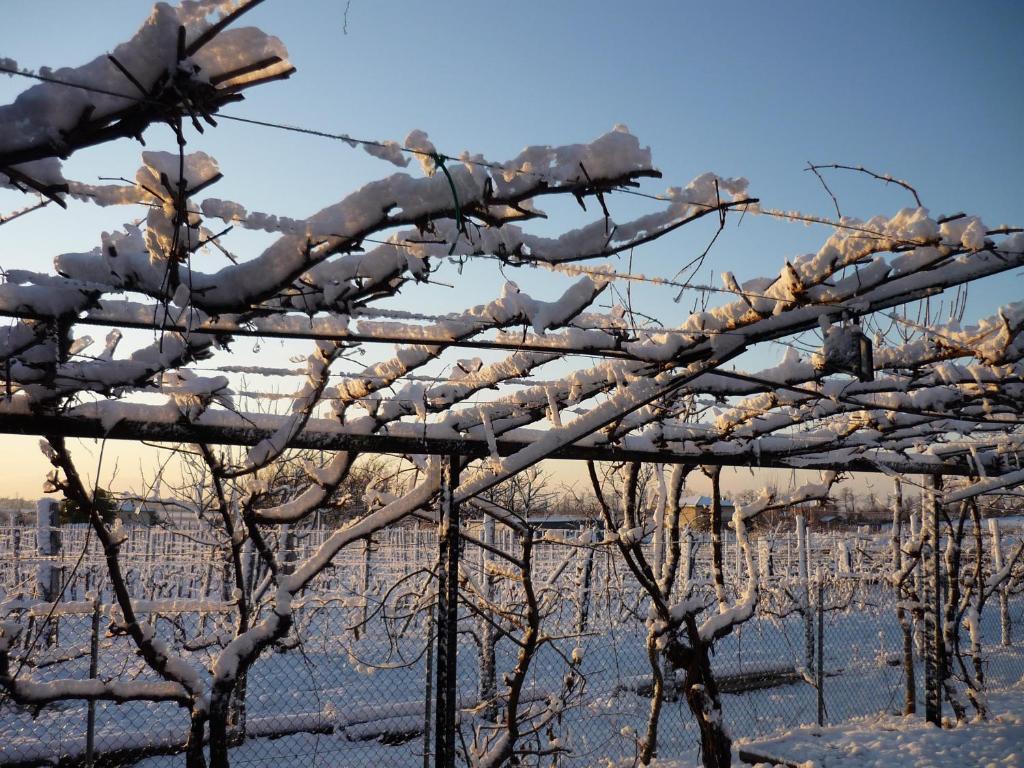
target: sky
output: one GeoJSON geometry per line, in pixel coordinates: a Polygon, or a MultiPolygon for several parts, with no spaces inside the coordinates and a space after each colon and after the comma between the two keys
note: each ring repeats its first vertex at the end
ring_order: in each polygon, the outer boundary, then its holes
{"type": "MultiPolygon", "coordinates": [[[[664,179],[644,184],[654,194],[708,172],[749,178],[751,192],[767,206],[828,216],[836,211],[818,180],[805,170],[808,162],[859,165],[909,181],[932,213],[975,212],[991,225],[1024,222],[1019,185],[1024,176],[1024,52],[1013,32],[1024,28],[1024,4],[1016,2],[701,3],[675,2],[346,2],[268,0],[244,20],[282,38],[298,71],[290,80],[261,87],[227,113],[375,139],[402,139],[415,127],[426,131],[441,151],[454,155],[465,149],[502,161],[528,144],[562,144],[593,139],[621,122],[650,147],[664,179]]],[[[395,167],[339,142],[222,121],[220,128],[190,139],[190,146],[216,156],[226,177],[210,193],[267,212],[303,218],[395,167]]],[[[4,0],[0,53],[31,69],[80,64],[128,39],[146,17],[151,4],[142,0],[4,0]]],[[[69,212],[51,207],[0,227],[0,266],[45,270],[58,252],[89,250],[126,219],[126,211],[73,203],[69,212]]],[[[724,231],[699,278],[712,283],[727,269],[741,280],[777,272],[784,258],[817,249],[827,230],[750,217],[724,231]]],[[[833,172],[826,176],[845,216],[889,215],[914,202],[906,190],[851,173],[833,172]]],[[[32,438],[1,438],[0,495],[37,495],[46,466],[32,438]]],[[[632,270],[668,277],[704,248],[715,228],[710,222],[638,251],[632,270]]],[[[123,142],[80,152],[66,164],[66,175],[88,182],[99,176],[132,177],[139,160],[139,145],[123,142]]],[[[450,277],[459,289],[424,290],[409,299],[419,311],[436,312],[466,305],[463,294],[496,295],[494,268],[481,266],[450,277]]],[[[1011,273],[972,289],[966,318],[991,313],[997,304],[1024,298],[1022,276],[1011,273]]],[[[689,297],[674,305],[668,292],[637,289],[637,298],[663,323],[678,324],[692,308],[689,297]]],[[[518,283],[542,299],[565,287],[539,275],[515,274],[518,283]]],[[[651,208],[646,200],[613,195],[611,211],[623,219],[651,208]]],[[[119,461],[123,477],[139,459],[129,446],[111,448],[106,472],[119,461]]],[[[0,103],[9,103],[30,81],[0,76],[0,103]]],[[[148,148],[174,149],[169,130],[155,126],[146,133],[148,148]]],[[[267,244],[253,233],[232,233],[240,253],[267,244]]],[[[25,203],[14,193],[0,192],[0,215],[25,203]]],[[[749,364],[770,365],[782,349],[769,347],[749,364]]],[[[555,205],[548,211],[563,221],[584,215],[555,205]]],[[[269,349],[244,353],[262,361],[269,349]]]]}

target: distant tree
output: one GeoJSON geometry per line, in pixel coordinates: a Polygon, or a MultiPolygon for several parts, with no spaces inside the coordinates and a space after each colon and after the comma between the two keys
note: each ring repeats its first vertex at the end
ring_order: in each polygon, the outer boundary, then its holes
{"type": "MultiPolygon", "coordinates": [[[[75,499],[67,498],[60,502],[60,524],[81,523],[89,523],[88,511],[83,509],[75,499]]],[[[108,524],[112,523],[117,516],[118,508],[116,501],[110,492],[104,489],[97,489],[94,499],[94,503],[104,522],[108,524]]]]}
{"type": "MultiPolygon", "coordinates": [[[[383,503],[400,495],[407,478],[407,472],[403,473],[401,465],[384,456],[361,456],[353,466],[345,480],[340,484],[337,491],[321,505],[319,519],[322,524],[331,527],[336,527],[366,514],[368,510],[368,500],[374,500],[383,503]]],[[[297,483],[301,483],[303,479],[297,477],[297,483]]]]}

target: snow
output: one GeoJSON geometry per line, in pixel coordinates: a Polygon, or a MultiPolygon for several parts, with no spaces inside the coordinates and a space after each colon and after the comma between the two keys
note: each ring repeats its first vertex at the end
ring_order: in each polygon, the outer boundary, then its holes
{"type": "Polygon", "coordinates": [[[361,145],[368,154],[391,163],[397,166],[402,167],[408,166],[409,158],[403,154],[402,146],[396,142],[391,140],[387,140],[379,144],[363,143],[361,145]]]}
{"type": "Polygon", "coordinates": [[[995,477],[991,477],[969,485],[959,490],[949,492],[944,495],[943,504],[950,504],[1007,487],[1024,483],[1024,470],[1018,470],[995,477]]]}
{"type": "Polygon", "coordinates": [[[957,726],[939,729],[918,716],[887,716],[864,719],[848,725],[821,728],[808,726],[771,739],[739,743],[738,748],[763,756],[789,760],[810,768],[934,768],[938,766],[970,766],[980,768],[999,768],[1024,765],[1024,685],[1018,685],[990,695],[993,716],[989,721],[965,723],[957,726]]]}
{"type": "Polygon", "coordinates": [[[419,162],[425,175],[430,176],[434,174],[436,170],[435,161],[432,156],[437,152],[435,145],[430,141],[426,132],[418,129],[415,129],[408,134],[403,143],[404,147],[417,153],[416,158],[419,162]]]}
{"type": "Polygon", "coordinates": [[[609,179],[652,168],[650,148],[641,148],[638,141],[625,126],[617,125],[614,129],[588,145],[578,144],[559,147],[543,146],[531,146],[524,149],[515,157],[500,166],[501,171],[493,176],[497,193],[502,196],[512,196],[521,194],[532,185],[534,177],[538,176],[560,182],[578,182],[587,180],[582,167],[591,179],[609,179]]]}
{"type": "MultiPolygon", "coordinates": [[[[260,60],[275,56],[283,60],[269,69],[273,72],[283,72],[288,68],[286,51],[280,40],[253,28],[225,30],[185,61],[177,62],[178,27],[185,26],[188,40],[195,40],[217,19],[233,10],[236,4],[233,0],[205,0],[174,6],[159,2],[151,15],[130,40],[115,47],[112,54],[135,79],[149,90],[163,74],[189,73],[187,79],[207,84],[223,75],[260,60]]],[[[89,91],[48,82],[40,83],[23,92],[11,105],[0,107],[0,149],[10,151],[53,142],[59,146],[64,142],[60,131],[70,131],[88,106],[94,119],[111,115],[134,104],[140,98],[135,88],[105,54],[82,66],[40,70],[40,75],[96,89],[89,91]]],[[[236,76],[219,84],[224,87],[241,85],[266,71],[236,76]]]]}
{"type": "MultiPolygon", "coordinates": [[[[918,276],[891,269],[882,258],[858,268],[856,277],[843,278],[825,287],[821,275],[811,269],[821,260],[822,253],[812,258],[799,258],[787,263],[776,280],[758,285],[772,303],[767,318],[749,298],[692,316],[678,331],[643,332],[640,341],[627,343],[626,349],[648,361],[669,360],[687,346],[724,358],[743,348],[746,339],[759,338],[758,325],[775,325],[782,305],[794,303],[822,288],[832,300],[853,291],[870,294],[885,283],[918,276]]],[[[351,329],[362,336],[386,338],[388,334],[418,336],[425,340],[450,341],[478,332],[494,322],[500,327],[524,320],[534,327],[535,338],[567,350],[614,344],[616,339],[608,333],[573,327],[562,333],[544,337],[545,332],[571,322],[607,282],[594,270],[556,302],[539,302],[518,290],[514,283],[507,283],[500,298],[485,307],[474,307],[460,317],[446,317],[430,327],[359,319],[357,326],[347,316],[313,319],[316,332],[344,335],[351,329]],[[477,324],[474,318],[488,319],[477,324]]],[[[80,284],[152,286],[163,280],[162,270],[154,268],[153,260],[165,253],[172,232],[162,228],[167,219],[166,213],[149,225],[144,236],[137,227],[104,238],[105,247],[90,254],[66,254],[58,259],[58,269],[77,278],[80,284]]],[[[379,255],[391,248],[386,259],[368,258],[371,254],[351,254],[313,268],[314,283],[322,287],[326,301],[340,301],[369,276],[372,283],[409,270],[418,275],[424,260],[418,257],[411,261],[407,250],[384,245],[379,255]]],[[[362,400],[372,417],[387,413],[386,421],[402,416],[406,410],[368,401],[368,396],[437,355],[440,349],[402,348],[392,363],[367,369],[367,377],[381,377],[381,383],[368,386],[350,381],[337,390],[347,401],[362,400]]],[[[55,291],[40,285],[5,285],[0,292],[8,294],[10,311],[76,311],[87,298],[81,289],[55,291]],[[65,305],[53,305],[54,296],[65,296],[65,305]]],[[[754,437],[779,430],[806,417],[801,412],[780,410],[770,416],[752,419],[736,408],[730,430],[736,437],[754,437]]],[[[716,197],[724,191],[735,196],[745,195],[746,182],[704,175],[693,182],[686,191],[674,193],[672,198],[690,205],[706,205],[712,188],[716,197]]],[[[992,321],[980,329],[987,343],[974,346],[989,361],[1010,353],[1015,340],[1006,334],[1007,318],[1015,318],[1020,309],[1006,307],[998,322],[992,321]]],[[[922,209],[909,209],[892,218],[871,223],[901,238],[934,236],[931,221],[922,209]]],[[[216,292],[203,283],[208,280],[234,281],[223,271],[211,277],[191,272],[174,293],[174,301],[183,307],[190,302],[216,307],[216,292]],[[187,281],[197,290],[184,290],[187,281]]],[[[85,380],[109,390],[129,380],[139,380],[151,366],[129,371],[123,367],[103,376],[98,366],[75,364],[61,380],[85,380]]],[[[947,409],[953,392],[934,389],[915,392],[913,402],[880,395],[874,401],[883,408],[906,407],[947,409]]],[[[828,270],[834,270],[837,259],[861,259],[866,253],[862,239],[838,234],[826,245],[828,270]]],[[[814,368],[794,353],[787,356],[769,376],[800,383],[810,377],[814,368]]],[[[144,170],[152,184],[158,174],[177,180],[175,156],[146,152],[144,170]]],[[[310,322],[300,317],[277,316],[253,320],[254,325],[268,332],[298,332],[310,322]]],[[[254,453],[253,467],[279,454],[303,420],[297,419],[292,428],[284,430],[254,453]]],[[[201,152],[187,156],[185,177],[207,181],[217,174],[216,164],[201,152]]],[[[161,314],[150,307],[104,300],[101,315],[111,319],[119,313],[140,318],[161,314]]],[[[616,365],[605,368],[607,383],[622,390],[634,375],[643,374],[643,365],[616,365]]],[[[573,376],[565,403],[602,391],[606,385],[573,376]]],[[[554,433],[564,432],[553,387],[548,387],[545,398],[554,433]]],[[[207,201],[202,207],[217,215],[234,216],[245,210],[225,201],[207,201]]],[[[655,448],[662,433],[656,430],[628,437],[631,446],[655,448]]],[[[333,222],[337,212],[322,213],[300,224],[307,234],[333,222]]],[[[907,421],[890,418],[885,411],[878,411],[863,425],[875,427],[875,420],[896,428],[908,426],[907,421]]],[[[775,400],[798,402],[792,394],[775,394],[747,404],[769,411],[775,400]]],[[[865,446],[882,433],[861,428],[848,441],[865,446]]],[[[178,348],[183,355],[200,353],[212,340],[194,336],[190,349],[178,348]]],[[[712,385],[716,392],[728,391],[713,372],[699,377],[700,385],[712,385]]],[[[185,316],[187,323],[197,329],[205,322],[203,313],[191,307],[185,316]]],[[[758,438],[748,443],[756,458],[774,443],[758,438]]],[[[414,183],[427,181],[392,178],[386,183],[414,190],[414,183]]],[[[287,235],[263,255],[277,254],[296,235],[287,235]]],[[[841,432],[837,425],[830,436],[821,432],[821,450],[841,432]]],[[[470,389],[449,390],[444,397],[468,396],[470,389]]],[[[626,417],[639,429],[649,417],[626,417]]],[[[487,420],[505,429],[504,420],[487,414],[487,420]]],[[[410,385],[400,394],[419,401],[410,385]]],[[[201,407],[183,406],[191,417],[202,411],[201,407]]],[[[815,418],[823,417],[828,406],[815,406],[815,418]]],[[[726,429],[729,414],[718,419],[719,429],[726,429]]],[[[950,421],[947,428],[963,429],[964,422],[950,421]]],[[[437,205],[449,205],[445,197],[438,191],[437,205]]],[[[307,308],[312,298],[304,296],[301,303],[307,308]]],[[[726,277],[726,283],[735,289],[735,279],[726,277]]],[[[247,265],[256,271],[260,258],[247,265]]],[[[288,229],[295,232],[300,223],[292,223],[288,229]]],[[[300,392],[295,405],[305,396],[300,392]]],[[[362,190],[358,195],[374,196],[362,190]]],[[[967,329],[975,336],[979,329],[967,329]]],[[[978,262],[989,255],[980,254],[978,262]]]]}
{"type": "MultiPolygon", "coordinates": [[[[28,677],[19,681],[23,698],[183,700],[201,710],[255,661],[279,669],[263,650],[288,632],[306,638],[307,606],[367,609],[371,596],[337,580],[350,546],[435,506],[441,475],[438,457],[401,456],[404,490],[368,488],[369,510],[303,545],[301,523],[329,501],[352,469],[353,455],[340,452],[292,478],[282,497],[269,493],[273,464],[301,437],[322,447],[341,435],[461,440],[482,458],[466,468],[454,496],[523,531],[509,514],[477,496],[566,447],[621,448],[658,465],[643,519],[631,516],[602,540],[646,552],[666,594],[668,485],[660,461],[717,456],[750,463],[874,465],[895,473],[961,462],[982,480],[946,491],[949,504],[1024,482],[1019,460],[1024,441],[1011,431],[1024,390],[1024,303],[1010,304],[976,323],[933,325],[908,342],[878,344],[875,382],[820,381],[824,368],[847,367],[854,319],[1024,266],[1024,233],[990,233],[978,215],[939,221],[921,206],[867,219],[843,218],[816,250],[783,260],[743,284],[725,272],[725,299],[666,323],[636,319],[620,297],[599,304],[620,280],[647,282],[646,275],[615,275],[614,258],[710,213],[771,213],[750,202],[748,180],[707,173],[667,190],[656,209],[622,221],[590,212],[580,225],[532,227],[543,195],[610,195],[655,173],[650,151],[622,125],[586,144],[529,146],[505,163],[467,152],[442,159],[426,131],[415,129],[399,142],[344,140],[404,169],[415,156],[420,168],[379,178],[302,218],[248,210],[242,203],[210,196],[177,211],[175,194],[204,191],[222,173],[219,162],[203,152],[144,152],[134,185],[94,185],[66,179],[57,156],[72,152],[75,123],[89,106],[95,118],[110,120],[138,97],[97,94],[49,83],[31,88],[0,112],[0,152],[22,151],[34,159],[15,168],[44,184],[67,184],[68,195],[100,205],[146,205],[145,218],[56,257],[53,274],[11,269],[0,286],[0,313],[16,319],[0,336],[11,393],[0,401],[0,419],[57,413],[69,424],[187,439],[190,426],[225,431],[249,450],[225,453],[229,515],[251,512],[230,539],[207,532],[204,547],[244,542],[248,564],[261,562],[246,528],[253,520],[301,557],[220,601],[136,597],[136,623],[127,604],[106,611],[119,643],[140,646],[129,680],[28,677]],[[502,281],[491,293],[428,313],[412,303],[442,267],[485,264],[500,261],[502,281]],[[223,268],[207,268],[209,253],[189,249],[213,218],[264,233],[265,248],[223,268]],[[241,333],[322,338],[296,367],[247,364],[227,348],[241,333]],[[820,356],[788,349],[780,362],[748,378],[730,377],[723,366],[748,349],[818,328],[825,332],[820,356]],[[245,403],[272,397],[235,386],[234,374],[302,376],[277,413],[247,413],[245,403]],[[92,341],[73,321],[160,329],[141,342],[111,331],[100,354],[87,356],[92,341]],[[201,613],[197,655],[166,634],[162,613],[201,613]],[[371,342],[397,345],[332,379],[332,364],[371,342]],[[245,631],[205,626],[209,616],[233,617],[248,596],[256,608],[245,631]],[[540,263],[552,273],[536,292],[510,278],[513,270],[540,263]],[[507,353],[466,360],[458,345],[503,345],[507,353]],[[580,351],[616,358],[574,367],[580,351]],[[206,375],[192,364],[213,357],[210,367],[232,363],[206,375]],[[551,381],[533,380],[536,368],[549,365],[551,381]]],[[[724,652],[739,647],[744,624],[764,633],[780,629],[757,611],[760,600],[788,598],[807,617],[810,563],[816,557],[843,585],[859,583],[860,543],[837,542],[823,555],[803,531],[797,542],[798,575],[767,574],[771,548],[758,541],[758,568],[749,529],[756,515],[828,497],[835,473],[782,494],[766,492],[732,510],[736,562],[727,587],[687,573],[684,590],[649,627],[623,627],[623,614],[601,628],[638,646],[627,653],[600,636],[547,637],[532,711],[537,725],[561,718],[571,677],[553,656],[583,668],[598,694],[583,714],[602,719],[604,735],[624,734],[612,757],[634,750],[642,702],[622,705],[610,671],[642,646],[631,634],[692,618],[700,640],[724,652]]],[[[284,44],[255,28],[227,29],[179,62],[178,25],[192,42],[237,3],[206,1],[157,6],[146,25],[114,54],[149,89],[166,75],[176,89],[210,97],[289,70],[284,44]],[[253,62],[277,58],[268,68],[248,70],[253,62]]],[[[557,615],[568,604],[559,584],[585,542],[546,534],[539,549],[567,546],[536,575],[544,615],[557,615]]],[[[381,736],[379,723],[344,721],[330,700],[300,709],[269,707],[295,728],[326,724],[356,739],[381,736]]],[[[119,93],[131,86],[107,57],[48,74],[119,93]]],[[[51,604],[5,592],[3,606],[19,619],[3,625],[3,646],[51,604]]],[[[994,565],[978,590],[1007,592],[1022,545],[994,565]]],[[[500,731],[476,743],[480,765],[505,761],[509,738],[500,731]]],[[[423,710],[400,702],[381,717],[414,734],[423,710]]],[[[41,580],[52,581],[48,521],[36,525],[41,580]]],[[[94,603],[74,599],[55,607],[52,618],[69,623],[88,615],[94,603]]],[[[117,521],[99,534],[110,547],[130,549],[133,526],[117,521]]],[[[644,616],[633,582],[619,581],[616,606],[644,616]]],[[[483,573],[514,583],[522,577],[512,565],[483,558],[483,573]]],[[[984,637],[985,616],[969,604],[963,622],[973,643],[984,637]]],[[[904,574],[898,563],[885,563],[869,588],[887,589],[904,574]]],[[[336,655],[361,677],[378,668],[347,647],[336,655]]],[[[397,637],[393,650],[418,657],[423,645],[397,637]]],[[[551,736],[552,749],[574,749],[572,730],[551,736]]],[[[75,671],[83,637],[74,637],[65,661],[75,671]]],[[[418,606],[430,600],[429,587],[409,586],[418,606]]],[[[914,535],[897,557],[923,551],[914,535]]],[[[253,732],[271,733],[272,721],[253,719],[253,732]]],[[[303,693],[278,685],[281,698],[303,693]]],[[[158,88],[154,99],[179,98],[158,88]]],[[[434,560],[407,563],[429,570],[434,560]]]]}
{"type": "MultiPolygon", "coordinates": [[[[360,603],[345,585],[361,566],[360,547],[337,552],[334,569],[322,573],[300,598],[291,600],[292,615],[305,637],[305,651],[316,672],[316,683],[296,685],[296,678],[305,681],[305,661],[292,654],[268,653],[249,674],[251,745],[232,750],[232,758],[241,761],[249,748],[264,756],[270,749],[284,761],[302,740],[299,734],[268,742],[255,734],[333,724],[334,730],[319,737],[334,758],[357,761],[370,754],[380,763],[405,766],[410,745],[389,746],[375,742],[351,741],[353,737],[407,726],[414,734],[422,722],[422,662],[408,669],[379,669],[371,679],[356,668],[370,668],[367,654],[384,652],[388,639],[379,632],[358,645],[355,662],[344,655],[350,644],[338,640],[336,627],[349,624],[360,603]],[[389,702],[383,698],[395,689],[409,692],[389,702]],[[306,624],[310,615],[321,616],[319,624],[306,624]],[[325,578],[339,590],[326,589],[325,578]]],[[[616,618],[621,594],[624,606],[631,604],[632,581],[612,582],[608,612],[603,606],[608,588],[604,568],[619,569],[602,556],[595,557],[593,634],[557,641],[568,660],[576,647],[584,652],[581,671],[587,675],[587,695],[580,709],[569,709],[557,733],[566,747],[582,755],[565,762],[585,764],[592,755],[631,755],[631,743],[606,739],[626,726],[641,734],[648,700],[629,691],[611,695],[616,685],[642,684],[645,660],[642,635],[616,618]]],[[[899,631],[891,602],[873,591],[863,607],[831,614],[826,628],[830,651],[828,700],[830,718],[883,710],[891,690],[900,686],[899,671],[886,665],[876,632],[885,626],[884,648],[891,653],[898,647],[899,631]]],[[[804,722],[809,711],[813,717],[813,690],[802,684],[725,697],[723,715],[733,733],[749,736],[804,722]]],[[[793,662],[794,641],[800,637],[798,617],[781,621],[757,614],[738,636],[724,639],[713,660],[717,669],[750,671],[793,662]]],[[[395,585],[404,574],[431,567],[436,559],[434,531],[419,531],[427,547],[400,547],[413,530],[394,528],[374,536],[381,548],[374,556],[374,583],[395,585]]],[[[106,745],[107,728],[121,717],[137,725],[123,730],[124,743],[139,744],[174,724],[179,742],[184,738],[184,714],[173,703],[161,709],[101,706],[102,745],[106,745]]],[[[551,604],[556,612],[577,599],[577,580],[563,566],[567,552],[552,544],[538,548],[535,578],[563,598],[551,604]],[[564,574],[551,585],[550,575],[560,570],[564,574]]],[[[172,613],[193,639],[193,622],[213,621],[215,627],[230,628],[230,605],[168,600],[142,606],[172,613]],[[178,611],[195,611],[191,618],[178,611]]],[[[667,729],[662,751],[666,759],[696,759],[692,722],[686,717],[680,726],[667,729]]],[[[85,707],[72,703],[56,715],[68,722],[60,748],[73,752],[80,744],[85,707]]],[[[991,648],[990,671],[995,688],[1006,683],[1006,670],[1019,670],[1019,651],[991,648]]],[[[47,722],[46,710],[38,726],[23,715],[29,731],[3,743],[0,752],[38,747],[47,722]]],[[[91,602],[79,600],[83,611],[62,617],[62,635],[69,644],[79,645],[79,615],[87,628],[91,602]]],[[[539,662],[538,688],[557,684],[566,662],[553,653],[539,662]]],[[[300,561],[334,530],[318,530],[302,546],[300,561]]],[[[815,541],[811,551],[813,563],[832,562],[827,543],[815,541]]],[[[999,638],[994,606],[986,614],[986,638],[999,638]]],[[[423,647],[418,635],[404,638],[406,652],[416,659],[423,647]]],[[[460,648],[460,659],[475,659],[474,641],[467,636],[460,648]]],[[[547,627],[557,633],[565,620],[573,621],[571,609],[547,627]]],[[[884,558],[889,549],[886,537],[873,541],[884,558]]],[[[134,659],[128,639],[118,638],[123,653],[134,659]]],[[[473,677],[474,663],[460,663],[461,674],[473,677]]],[[[505,662],[515,664],[515,647],[509,646],[505,662]]],[[[468,551],[464,563],[476,563],[475,553],[468,551]]],[[[515,579],[515,567],[499,571],[515,579]]],[[[706,539],[699,560],[706,563],[706,539]]],[[[216,645],[230,643],[230,631],[216,645]]],[[[277,600],[271,591],[268,608],[277,600]]],[[[776,561],[782,571],[784,555],[776,561]]]]}

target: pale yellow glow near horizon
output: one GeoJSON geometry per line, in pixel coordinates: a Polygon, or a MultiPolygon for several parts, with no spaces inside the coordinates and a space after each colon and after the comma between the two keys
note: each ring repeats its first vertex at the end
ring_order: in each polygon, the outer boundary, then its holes
{"type": "MultiPolygon", "coordinates": [[[[98,469],[101,487],[118,491],[135,490],[155,473],[162,452],[148,446],[129,441],[107,441],[102,450],[102,464],[100,460],[102,440],[69,440],[68,444],[84,481],[94,485],[98,469]]],[[[0,438],[0,454],[3,458],[3,471],[0,475],[0,497],[17,497],[33,499],[43,496],[43,486],[47,475],[53,468],[39,448],[41,438],[37,436],[5,435],[0,438]]]]}
{"type": "MultiPolygon", "coordinates": [[[[167,451],[130,441],[110,440],[104,447],[99,439],[68,440],[73,456],[84,481],[93,486],[99,469],[99,486],[117,492],[143,493],[156,475],[158,468],[168,455],[167,451]]],[[[0,497],[18,497],[30,500],[44,496],[42,489],[47,473],[53,469],[39,448],[41,438],[36,436],[0,435],[0,454],[3,458],[3,471],[0,475],[0,497]]],[[[750,489],[758,489],[769,483],[785,489],[793,480],[789,470],[768,470],[739,467],[723,469],[723,488],[726,493],[737,493],[750,489]]],[[[571,489],[584,496],[591,490],[584,461],[545,461],[542,466],[554,490],[571,489]]],[[[891,482],[883,476],[872,477],[862,475],[848,482],[857,494],[872,490],[882,497],[890,490],[891,482]]],[[[710,482],[702,472],[694,470],[687,478],[686,493],[710,493],[710,482]]],[[[164,471],[163,482],[173,485],[180,476],[172,460],[164,471]]],[[[800,470],[798,483],[812,478],[810,472],[800,470]]]]}

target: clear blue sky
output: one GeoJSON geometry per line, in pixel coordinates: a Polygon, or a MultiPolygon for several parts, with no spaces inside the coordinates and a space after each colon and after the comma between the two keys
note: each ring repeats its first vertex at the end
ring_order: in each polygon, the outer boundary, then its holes
{"type": "MultiPolygon", "coordinates": [[[[1024,25],[1024,2],[699,3],[683,2],[351,2],[345,26],[345,2],[268,0],[245,19],[283,39],[299,72],[289,81],[259,88],[230,112],[371,138],[402,139],[412,127],[426,130],[441,150],[455,155],[465,148],[502,161],[528,143],[566,143],[591,139],[622,122],[651,147],[665,179],[646,188],[653,193],[707,171],[749,177],[752,192],[770,206],[829,215],[833,207],[814,177],[803,170],[808,161],[860,164],[911,181],[933,213],[977,212],[990,224],[1024,222],[1020,191],[1024,165],[1024,49],[1017,38],[1024,25]]],[[[238,200],[251,209],[304,217],[394,167],[343,144],[228,123],[191,145],[217,156],[227,177],[210,194],[238,200]]],[[[149,12],[146,0],[89,1],[6,0],[0,52],[31,68],[80,64],[130,36],[149,12]]],[[[51,208],[0,228],[0,266],[46,268],[55,253],[92,248],[101,229],[114,229],[128,214],[77,204],[70,213],[51,208]]],[[[725,268],[744,278],[777,272],[783,258],[818,247],[824,230],[749,219],[723,236],[702,278],[712,280],[725,268]]],[[[847,215],[889,214],[913,201],[905,191],[849,174],[828,177],[847,215]]],[[[68,163],[67,174],[87,182],[99,175],[132,177],[140,147],[123,143],[84,152],[68,163]]],[[[635,270],[668,276],[700,250],[712,230],[705,228],[638,252],[635,270]]],[[[969,316],[991,312],[996,304],[1024,298],[1022,276],[1013,273],[973,293],[969,316]]],[[[679,323],[689,307],[672,305],[661,292],[650,304],[664,322],[679,323]]],[[[9,102],[29,82],[0,76],[0,103],[9,102]]],[[[151,147],[172,149],[169,130],[156,128],[146,135],[151,147]]],[[[641,202],[626,198],[611,205],[621,218],[641,210],[641,202]]],[[[16,478],[0,478],[0,492],[27,491],[16,478]]],[[[22,200],[0,192],[0,212],[17,208],[22,200]]],[[[480,280],[483,301],[494,281],[469,273],[468,282],[480,280]]]]}

